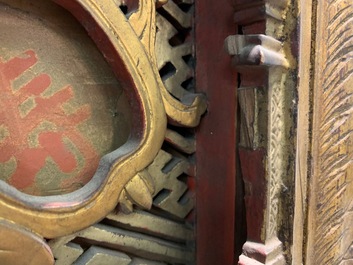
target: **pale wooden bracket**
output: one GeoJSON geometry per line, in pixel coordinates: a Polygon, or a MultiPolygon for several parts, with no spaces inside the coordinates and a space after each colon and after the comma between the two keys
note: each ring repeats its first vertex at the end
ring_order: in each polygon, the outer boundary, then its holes
{"type": "Polygon", "coordinates": [[[286,171],[285,148],[284,107],[285,87],[288,71],[291,65],[284,47],[285,43],[280,41],[283,37],[283,21],[288,1],[268,1],[251,1],[251,4],[235,6],[234,20],[238,27],[243,27],[243,34],[229,36],[225,41],[225,50],[233,57],[232,61],[234,66],[240,74],[240,83],[238,100],[243,118],[246,122],[241,122],[240,145],[239,153],[242,172],[245,185],[245,202],[248,232],[247,241],[243,246],[243,253],[239,259],[239,264],[243,265],[258,264],[272,264],[277,265],[286,264],[282,249],[282,243],[278,238],[280,193],[282,189],[282,180],[286,171]]]}
{"type": "Polygon", "coordinates": [[[284,56],[281,52],[282,47],[282,43],[272,37],[260,34],[256,35],[237,35],[229,36],[225,41],[225,46],[228,53],[233,56],[233,62],[235,66],[248,66],[252,65],[275,66],[279,66],[288,67],[288,63],[284,56]]]}

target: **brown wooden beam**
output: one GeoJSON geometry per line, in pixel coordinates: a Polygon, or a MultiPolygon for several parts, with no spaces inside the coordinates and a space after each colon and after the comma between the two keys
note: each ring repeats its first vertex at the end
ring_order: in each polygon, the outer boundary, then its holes
{"type": "Polygon", "coordinates": [[[237,102],[236,98],[237,74],[231,66],[231,57],[224,51],[224,41],[228,36],[236,33],[234,22],[234,11],[231,0],[222,0],[217,1],[205,0],[196,2],[195,26],[196,42],[196,91],[206,93],[208,100],[208,110],[199,127],[196,134],[197,144],[196,158],[197,178],[197,211],[196,215],[197,225],[197,265],[233,264],[235,259],[234,255],[235,207],[236,153],[236,114],[237,102]]]}

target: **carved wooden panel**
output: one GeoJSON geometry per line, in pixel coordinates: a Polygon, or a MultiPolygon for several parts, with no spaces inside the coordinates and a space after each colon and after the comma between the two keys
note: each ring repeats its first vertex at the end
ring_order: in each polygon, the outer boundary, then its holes
{"type": "MultiPolygon", "coordinates": [[[[192,27],[193,1],[125,1],[105,0],[11,1],[1,0],[0,10],[7,19],[2,23],[0,29],[9,44],[3,46],[0,55],[1,93],[6,95],[1,102],[9,108],[2,106],[0,123],[1,172],[0,193],[1,247],[14,253],[10,255],[6,251],[0,252],[0,262],[6,264],[92,264],[191,264],[195,262],[194,242],[194,210],[195,168],[192,157],[196,149],[193,131],[206,109],[205,96],[194,93],[193,72],[193,42],[190,34],[192,27]],[[46,183],[36,175],[44,172],[52,179],[58,179],[57,171],[72,172],[71,158],[77,158],[78,167],[84,172],[72,177],[73,181],[66,175],[66,184],[78,183],[74,189],[64,189],[59,178],[58,185],[52,185],[47,193],[35,188],[46,183]],[[117,104],[125,105],[126,115],[123,131],[119,133],[117,124],[104,127],[117,117],[122,117],[116,108],[117,104]],[[28,165],[18,174],[11,167],[12,150],[8,151],[10,144],[26,155],[14,158],[14,165],[28,165]],[[59,59],[59,54],[74,62],[65,69],[54,69],[49,60],[59,59]],[[59,170],[51,170],[51,165],[42,170],[43,162],[49,159],[36,153],[45,152],[59,170]],[[7,122],[18,112],[20,126],[10,129],[7,122]],[[26,18],[29,25],[40,25],[39,29],[31,34],[26,28],[26,18]],[[22,124],[21,119],[30,115],[33,110],[37,114],[28,122],[22,124]],[[68,36],[64,46],[54,35],[68,36]],[[22,150],[27,143],[34,150],[31,155],[22,150]],[[55,46],[55,51],[45,43],[45,35],[55,46]],[[71,101],[77,94],[81,100],[92,97],[91,101],[71,101]],[[96,154],[89,153],[91,144],[100,151],[96,154]],[[120,99],[122,92],[122,87],[130,103],[120,99]],[[16,23],[22,23],[21,31],[15,33],[16,23]],[[99,119],[86,124],[91,114],[99,119]],[[37,129],[31,137],[21,133],[37,129]],[[91,94],[83,90],[87,85],[94,89],[91,94]],[[29,179],[36,179],[25,187],[20,186],[29,179]],[[68,120],[83,126],[78,130],[68,120]],[[22,258],[18,255],[22,248],[27,249],[22,258]],[[18,101],[9,100],[12,95],[20,97],[18,101]],[[92,68],[82,66],[82,61],[88,62],[92,68]],[[28,42],[20,43],[17,37],[23,37],[28,42]],[[80,79],[71,87],[69,80],[80,79]],[[54,57],[43,62],[37,58],[54,57]],[[69,29],[75,21],[77,28],[69,29]],[[85,155],[86,160],[79,159],[81,154],[85,155]],[[48,120],[41,128],[35,127],[48,120]],[[67,86],[58,85],[69,81],[67,86]],[[87,142],[81,140],[87,136],[87,142]],[[115,138],[121,138],[119,144],[115,138]],[[17,52],[22,47],[24,52],[17,52]],[[32,50],[40,51],[39,55],[32,50]]],[[[59,60],[60,67],[66,61],[59,60]]]]}
{"type": "Polygon", "coordinates": [[[352,73],[353,65],[352,60],[353,31],[350,22],[353,16],[353,8],[350,2],[344,1],[319,1],[317,7],[316,34],[315,43],[315,71],[313,77],[313,84],[314,88],[313,95],[314,114],[312,138],[312,177],[310,183],[307,258],[307,264],[351,264],[353,260],[352,252],[353,238],[352,222],[353,192],[352,172],[353,168],[352,160],[353,120],[352,112],[353,108],[352,87],[353,82],[352,73]]]}
{"type": "Polygon", "coordinates": [[[353,178],[352,149],[353,133],[352,27],[353,9],[351,1],[339,0],[306,1],[300,0],[168,0],[0,0],[0,241],[0,264],[112,265],[144,265],[287,264],[353,264],[353,178]],[[243,215],[236,213],[244,202],[243,215]]]}
{"type": "Polygon", "coordinates": [[[71,192],[83,186],[92,178],[102,156],[116,149],[124,143],[129,135],[131,119],[129,107],[121,86],[101,54],[80,24],[67,11],[52,3],[37,3],[35,8],[30,1],[22,5],[12,0],[11,7],[1,4],[1,29],[2,34],[1,57],[2,80],[1,105],[6,106],[1,113],[2,142],[0,147],[1,157],[1,179],[25,193],[40,196],[61,194],[71,192]],[[45,24],[51,24],[50,29],[45,24]]]}

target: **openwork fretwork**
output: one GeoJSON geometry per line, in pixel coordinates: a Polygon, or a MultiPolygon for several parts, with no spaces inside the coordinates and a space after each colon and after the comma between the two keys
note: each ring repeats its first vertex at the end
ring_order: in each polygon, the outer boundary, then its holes
{"type": "Polygon", "coordinates": [[[163,81],[167,89],[172,95],[180,100],[187,100],[187,96],[191,90],[193,92],[193,67],[194,63],[192,39],[193,8],[192,1],[187,1],[170,1],[158,10],[156,25],[157,25],[157,31],[156,54],[158,67],[163,81]]]}

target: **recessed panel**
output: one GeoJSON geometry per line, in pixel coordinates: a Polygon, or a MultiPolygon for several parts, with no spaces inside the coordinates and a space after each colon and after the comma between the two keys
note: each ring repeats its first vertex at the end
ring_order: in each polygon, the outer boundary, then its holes
{"type": "Polygon", "coordinates": [[[85,185],[94,175],[101,157],[122,145],[126,140],[130,131],[130,115],[131,111],[121,87],[104,58],[83,28],[68,12],[50,1],[25,1],[1,0],[0,5],[0,164],[0,178],[21,191],[33,195],[53,195],[71,192],[85,185]]]}

